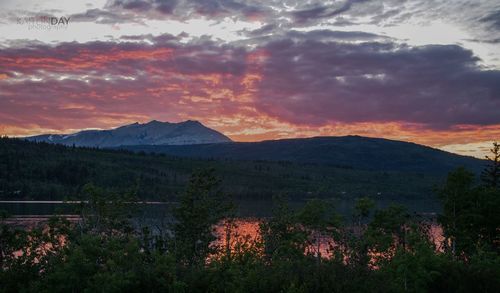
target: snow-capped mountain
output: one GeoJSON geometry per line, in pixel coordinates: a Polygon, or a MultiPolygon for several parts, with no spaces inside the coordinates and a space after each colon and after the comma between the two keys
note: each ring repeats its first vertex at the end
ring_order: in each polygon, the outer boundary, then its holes
{"type": "Polygon", "coordinates": [[[144,124],[136,123],[108,130],[88,130],[66,135],[49,134],[29,137],[25,139],[32,141],[44,142],[78,146],[97,147],[114,147],[134,145],[184,145],[231,142],[231,139],[219,132],[202,125],[200,122],[188,120],[183,122],[177,123],[162,122],[154,120],[144,124]]]}

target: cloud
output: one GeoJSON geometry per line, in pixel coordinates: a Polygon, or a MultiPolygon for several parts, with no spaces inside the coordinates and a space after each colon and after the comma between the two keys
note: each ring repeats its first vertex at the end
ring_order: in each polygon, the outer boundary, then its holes
{"type": "Polygon", "coordinates": [[[480,21],[488,24],[492,29],[496,30],[500,30],[500,10],[497,10],[480,19],[480,21]]]}
{"type": "Polygon", "coordinates": [[[94,9],[89,9],[83,13],[79,13],[70,15],[71,22],[93,22],[101,24],[115,24],[119,23],[142,22],[130,14],[121,14],[113,12],[106,10],[96,8],[94,9]]]}
{"type": "Polygon", "coordinates": [[[286,38],[291,39],[311,39],[316,40],[318,39],[322,41],[331,40],[342,40],[361,41],[381,39],[389,39],[385,36],[377,35],[378,34],[364,32],[360,31],[340,31],[328,30],[325,29],[321,30],[314,30],[305,32],[303,31],[289,30],[285,35],[286,38]]]}
{"type": "Polygon", "coordinates": [[[2,109],[9,109],[9,113],[30,113],[22,110],[24,105],[32,110],[31,117],[41,117],[33,112],[49,113],[41,110],[46,103],[55,118],[58,110],[76,119],[75,106],[62,109],[57,105],[76,104],[87,105],[77,110],[81,115],[100,116],[116,111],[122,114],[133,112],[139,115],[149,115],[159,110],[158,105],[165,105],[164,112],[177,118],[176,112],[185,114],[228,115],[251,108],[262,114],[291,124],[321,126],[333,123],[387,123],[392,122],[416,124],[432,129],[450,129],[457,125],[491,125],[500,124],[498,113],[500,102],[500,70],[483,70],[472,52],[457,45],[431,45],[414,47],[395,43],[376,35],[362,32],[340,32],[319,30],[307,32],[291,31],[281,36],[272,38],[253,49],[199,38],[185,44],[179,42],[179,37],[168,35],[156,36],[130,36],[135,42],[114,42],[64,43],[54,46],[35,44],[30,47],[0,49],[2,96],[2,109]],[[140,39],[146,39],[151,43],[143,43],[140,39]]]}
{"type": "Polygon", "coordinates": [[[247,30],[241,32],[253,38],[255,37],[258,37],[264,35],[269,35],[276,31],[278,28],[279,27],[275,24],[271,23],[272,24],[268,24],[264,25],[257,29],[249,31],[247,30]]]}
{"type": "Polygon", "coordinates": [[[263,78],[259,85],[256,107],[267,114],[295,124],[320,125],[336,122],[354,123],[359,122],[391,122],[417,123],[433,129],[446,129],[458,124],[488,125],[500,123],[498,112],[500,105],[500,70],[482,70],[472,52],[456,45],[433,45],[413,47],[391,43],[367,42],[353,44],[321,40],[319,32],[310,32],[310,38],[292,41],[289,37],[273,41],[262,47],[270,54],[263,70],[263,78]]]}
{"type": "Polygon", "coordinates": [[[166,15],[171,15],[178,4],[178,0],[153,0],[149,1],[143,0],[116,0],[107,5],[110,8],[120,8],[128,10],[132,10],[138,12],[147,12],[153,9],[156,11],[166,15]]]}
{"type": "Polygon", "coordinates": [[[500,71],[490,64],[498,55],[494,50],[500,39],[499,20],[500,5],[495,1],[481,0],[458,4],[455,0],[432,1],[411,1],[389,0],[374,1],[348,0],[323,1],[269,0],[264,3],[256,0],[111,0],[102,7],[85,6],[79,10],[48,11],[4,10],[3,19],[12,24],[19,16],[58,15],[69,14],[74,24],[65,35],[89,28],[83,22],[101,23],[102,35],[112,35],[112,41],[107,37],[88,42],[51,42],[40,35],[27,34],[4,40],[0,48],[0,134],[26,135],[50,132],[68,132],[88,128],[109,128],[137,121],[144,122],[152,119],[174,121],[196,119],[227,134],[233,139],[242,141],[323,135],[346,135],[353,134],[399,139],[458,150],[472,149],[475,141],[490,141],[500,137],[500,71]],[[224,38],[233,28],[239,35],[232,42],[224,38]],[[177,33],[157,35],[164,31],[164,23],[177,33]],[[198,32],[206,26],[211,28],[202,37],[198,32]],[[120,23],[121,31],[113,30],[120,23]]]}
{"type": "Polygon", "coordinates": [[[246,60],[247,52],[243,49],[204,40],[199,40],[187,45],[175,42],[176,38],[169,35],[155,37],[145,36],[155,44],[115,42],[66,43],[53,46],[36,44],[31,47],[0,49],[0,62],[2,70],[0,101],[0,125],[38,125],[37,129],[57,129],[63,127],[80,128],[99,127],[132,119],[143,121],[151,117],[175,120],[201,112],[210,115],[237,112],[241,104],[234,98],[245,92],[245,87],[242,83],[248,70],[246,60]]]}
{"type": "Polygon", "coordinates": [[[159,18],[170,17],[176,19],[186,19],[198,16],[212,18],[230,17],[246,19],[255,19],[261,17],[268,9],[261,3],[255,5],[246,3],[246,1],[222,0],[212,0],[208,1],[204,0],[114,0],[106,5],[106,9],[110,11],[131,11],[137,15],[141,14],[146,18],[159,18]]]}
{"type": "Polygon", "coordinates": [[[295,20],[299,23],[303,23],[307,22],[312,19],[312,20],[316,20],[326,18],[331,18],[351,10],[353,4],[358,3],[366,2],[368,0],[348,0],[339,4],[341,5],[336,5],[324,6],[320,4],[322,2],[316,2],[312,8],[301,10],[293,11],[292,14],[295,20]]]}

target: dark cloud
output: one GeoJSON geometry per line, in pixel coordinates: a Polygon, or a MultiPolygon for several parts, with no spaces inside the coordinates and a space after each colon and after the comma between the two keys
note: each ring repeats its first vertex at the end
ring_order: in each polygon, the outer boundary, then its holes
{"type": "Polygon", "coordinates": [[[327,11],[327,7],[323,6],[318,6],[320,7],[316,7],[309,9],[296,11],[291,14],[296,18],[297,21],[302,22],[303,22],[312,18],[317,19],[315,18],[324,17],[325,12],[327,11]]]}
{"type": "Polygon", "coordinates": [[[156,10],[163,14],[167,14],[168,15],[173,14],[174,10],[178,3],[178,1],[176,0],[159,0],[157,1],[156,2],[156,10]]]}
{"type": "Polygon", "coordinates": [[[394,43],[377,35],[361,32],[342,32],[319,30],[307,32],[292,31],[269,39],[252,49],[234,44],[225,44],[205,38],[194,39],[187,43],[178,42],[181,36],[123,36],[124,42],[63,43],[55,46],[37,43],[22,47],[0,49],[1,89],[0,107],[9,113],[8,119],[21,119],[29,114],[36,121],[44,121],[59,116],[87,119],[132,113],[150,116],[158,112],[164,112],[174,116],[178,113],[202,113],[209,115],[236,113],[250,107],[262,113],[290,123],[317,126],[333,123],[386,122],[414,123],[433,129],[448,129],[460,124],[481,125],[500,124],[498,112],[500,105],[500,71],[482,69],[473,53],[457,45],[432,45],[415,47],[394,43]],[[242,94],[245,101],[239,100],[242,94]]]}
{"type": "Polygon", "coordinates": [[[87,12],[70,15],[71,22],[92,22],[104,24],[129,23],[127,22],[140,22],[140,20],[136,18],[129,14],[120,14],[106,10],[98,9],[90,9],[86,11],[87,12]]]}
{"type": "Polygon", "coordinates": [[[367,42],[356,44],[326,42],[310,38],[300,41],[286,39],[274,41],[264,46],[270,55],[263,72],[263,78],[259,86],[259,97],[255,104],[259,110],[293,123],[322,125],[337,121],[346,122],[388,122],[392,121],[424,124],[431,128],[448,128],[458,124],[469,124],[484,125],[500,123],[498,112],[500,105],[500,71],[483,71],[477,63],[478,59],[469,51],[455,45],[442,46],[436,45],[413,47],[389,43],[367,42]]]}
{"type": "Polygon", "coordinates": [[[152,34],[140,35],[126,35],[120,36],[121,41],[122,40],[129,41],[148,41],[152,43],[159,44],[176,43],[183,38],[189,36],[185,33],[182,33],[176,36],[166,33],[158,36],[153,36],[152,34]]]}
{"type": "Polygon", "coordinates": [[[224,0],[138,0],[114,0],[107,4],[107,10],[114,11],[118,9],[125,10],[129,10],[135,13],[142,13],[144,17],[152,17],[157,18],[165,15],[181,19],[185,19],[194,15],[209,17],[224,17],[228,16],[232,17],[251,18],[258,17],[266,11],[265,5],[252,5],[248,4],[244,1],[224,0]]]}
{"type": "Polygon", "coordinates": [[[120,8],[128,10],[132,10],[136,12],[149,12],[150,10],[154,10],[163,14],[169,15],[173,14],[173,12],[178,3],[178,0],[114,0],[107,6],[110,8],[120,8]]]}
{"type": "Polygon", "coordinates": [[[500,10],[497,10],[484,17],[480,19],[481,22],[485,22],[486,23],[492,28],[496,30],[500,30],[500,10]]]}
{"type": "Polygon", "coordinates": [[[315,30],[307,32],[292,30],[286,33],[286,37],[293,38],[323,40],[323,41],[328,40],[354,40],[361,41],[366,40],[381,39],[388,38],[376,34],[359,31],[344,31],[322,30],[315,30]]]}
{"type": "MultiPolygon", "coordinates": [[[[242,48],[234,47],[230,45],[221,45],[209,39],[202,38],[193,40],[187,45],[178,42],[179,38],[168,34],[164,34],[156,37],[149,35],[142,36],[142,40],[149,40],[153,45],[142,42],[125,42],[119,43],[98,41],[81,44],[76,42],[63,43],[54,47],[38,43],[20,48],[7,48],[0,50],[0,63],[7,73],[37,74],[41,71],[62,74],[82,74],[94,72],[98,75],[108,74],[119,75],[135,75],[139,72],[151,70],[155,72],[172,71],[189,74],[204,74],[215,73],[239,75],[244,71],[246,50],[242,48]]],[[[126,36],[122,39],[136,41],[141,40],[141,36],[126,36]]]]}
{"type": "Polygon", "coordinates": [[[128,9],[141,11],[145,11],[149,10],[152,6],[148,1],[134,0],[116,0],[114,4],[115,6],[119,6],[125,9],[128,9]]]}
{"type": "Polygon", "coordinates": [[[312,8],[301,10],[296,11],[292,12],[292,14],[296,21],[300,23],[308,22],[310,20],[318,20],[318,19],[334,17],[350,10],[355,3],[360,3],[365,2],[370,0],[348,0],[343,2],[340,6],[336,5],[324,6],[320,4],[321,2],[315,4],[316,6],[312,8]]]}
{"type": "Polygon", "coordinates": [[[242,32],[251,37],[256,37],[264,35],[267,35],[272,33],[277,29],[277,25],[273,23],[262,26],[261,28],[250,31],[244,31],[242,32]]]}
{"type": "Polygon", "coordinates": [[[500,44],[500,38],[492,39],[479,39],[475,38],[477,39],[466,39],[466,41],[474,42],[478,43],[493,44],[500,44]]]}

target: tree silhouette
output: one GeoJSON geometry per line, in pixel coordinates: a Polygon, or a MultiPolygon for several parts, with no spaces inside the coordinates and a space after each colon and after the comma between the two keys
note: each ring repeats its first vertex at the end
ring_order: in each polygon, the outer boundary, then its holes
{"type": "Polygon", "coordinates": [[[485,156],[488,161],[489,161],[489,165],[484,169],[481,175],[482,180],[486,186],[494,188],[498,188],[500,183],[500,143],[494,141],[492,150],[490,148],[491,156],[485,156]]]}
{"type": "Polygon", "coordinates": [[[214,169],[199,169],[194,172],[191,177],[186,191],[180,198],[179,205],[174,211],[174,215],[177,221],[174,226],[175,238],[175,247],[177,255],[181,261],[188,265],[196,265],[203,264],[209,255],[216,252],[211,244],[216,239],[215,232],[215,225],[230,214],[232,209],[232,205],[222,192],[220,187],[221,181],[215,174],[214,169]]]}

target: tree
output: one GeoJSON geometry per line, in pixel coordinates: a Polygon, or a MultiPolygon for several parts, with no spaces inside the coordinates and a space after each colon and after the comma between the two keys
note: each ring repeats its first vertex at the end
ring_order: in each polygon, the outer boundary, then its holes
{"type": "Polygon", "coordinates": [[[443,204],[443,214],[438,218],[443,228],[446,240],[444,244],[449,246],[453,255],[460,256],[469,256],[475,253],[480,249],[498,249],[500,238],[500,216],[498,212],[500,209],[500,191],[492,186],[479,186],[474,184],[474,174],[462,168],[459,168],[449,174],[445,186],[441,189],[439,194],[443,204]]]}
{"type": "Polygon", "coordinates": [[[118,194],[107,192],[103,189],[95,186],[89,183],[83,186],[82,190],[83,196],[87,200],[80,203],[77,211],[80,215],[81,219],[78,223],[81,234],[85,233],[104,234],[110,235],[118,233],[129,234],[133,232],[133,228],[130,221],[136,209],[136,194],[133,190],[122,194],[118,194]]]}
{"type": "Polygon", "coordinates": [[[380,268],[375,274],[380,275],[385,282],[383,291],[394,292],[446,292],[446,290],[431,290],[436,283],[441,283],[440,278],[446,277],[448,273],[443,268],[449,255],[437,254],[432,244],[428,242],[425,235],[414,234],[412,238],[416,238],[413,246],[411,250],[405,250],[399,249],[391,259],[387,262],[383,263],[380,268]]]}
{"type": "Polygon", "coordinates": [[[304,255],[305,248],[306,236],[300,228],[294,215],[284,198],[280,197],[277,197],[272,199],[274,200],[273,215],[269,220],[263,221],[260,225],[260,232],[264,245],[264,256],[268,261],[281,260],[281,261],[286,260],[298,259],[304,255]]]}
{"type": "Polygon", "coordinates": [[[477,188],[477,212],[475,212],[475,217],[471,219],[470,224],[475,224],[471,227],[476,227],[476,231],[471,231],[471,233],[478,233],[480,244],[487,246],[486,249],[492,249],[500,253],[500,189],[488,188],[477,188]],[[473,219],[477,222],[472,222],[473,219]]]}
{"type": "Polygon", "coordinates": [[[354,210],[354,216],[357,221],[358,226],[360,227],[363,220],[369,217],[371,211],[375,206],[375,204],[373,200],[368,197],[363,197],[356,200],[354,210]]]}
{"type": "Polygon", "coordinates": [[[481,178],[483,182],[487,187],[496,188],[500,187],[500,143],[494,141],[492,150],[490,148],[491,155],[484,157],[489,161],[489,165],[484,169],[481,175],[481,178]]]}
{"type": "Polygon", "coordinates": [[[15,292],[26,291],[30,287],[31,283],[37,280],[53,269],[63,257],[65,248],[64,247],[70,227],[67,220],[54,217],[50,219],[48,223],[42,227],[36,226],[31,229],[10,228],[9,224],[4,224],[0,219],[0,252],[2,255],[0,266],[0,292],[15,292]]]}
{"type": "Polygon", "coordinates": [[[176,279],[175,260],[170,254],[160,254],[156,253],[150,254],[144,253],[141,249],[141,245],[137,238],[131,236],[123,237],[111,236],[105,237],[101,235],[89,234],[84,234],[76,240],[70,242],[64,250],[64,255],[56,260],[52,268],[44,272],[42,278],[29,280],[33,292],[178,292],[184,285],[176,279]]]}
{"type": "Polygon", "coordinates": [[[210,245],[216,238],[215,233],[215,227],[221,220],[230,215],[232,209],[232,205],[226,196],[221,192],[220,186],[221,180],[215,174],[214,169],[201,169],[195,171],[192,175],[185,193],[180,198],[179,206],[173,210],[176,222],[174,225],[174,233],[175,249],[178,259],[183,263],[189,266],[204,264],[209,254],[217,252],[217,247],[210,245]]]}
{"type": "Polygon", "coordinates": [[[363,224],[369,217],[373,208],[374,208],[375,204],[369,197],[364,197],[356,200],[353,215],[354,226],[346,230],[344,242],[346,243],[343,245],[350,249],[346,252],[349,256],[349,261],[350,263],[359,267],[366,267],[370,260],[369,251],[369,244],[363,237],[366,230],[366,225],[363,224]]]}
{"type": "Polygon", "coordinates": [[[492,150],[490,148],[491,155],[486,157],[490,164],[482,171],[481,178],[483,183],[483,187],[480,191],[480,196],[479,213],[481,216],[481,221],[479,226],[483,241],[489,246],[498,252],[500,252],[500,183],[500,143],[494,141],[492,150]]]}
{"type": "Polygon", "coordinates": [[[381,258],[386,260],[393,256],[395,250],[399,248],[406,249],[408,241],[407,236],[411,219],[405,207],[398,205],[391,205],[387,208],[382,210],[377,210],[374,215],[373,219],[369,224],[364,236],[370,247],[373,252],[381,256],[381,258]]]}
{"type": "Polygon", "coordinates": [[[457,255],[458,252],[462,252],[470,249],[474,241],[469,237],[477,237],[473,233],[469,233],[471,224],[470,219],[475,217],[477,214],[473,208],[475,205],[473,200],[474,196],[474,174],[463,168],[459,168],[454,171],[449,173],[445,186],[439,190],[439,196],[443,204],[443,213],[439,218],[440,223],[443,227],[445,239],[445,247],[450,247],[452,255],[457,255]]]}
{"type": "Polygon", "coordinates": [[[329,246],[329,247],[333,247],[333,243],[330,242],[338,237],[338,230],[340,226],[340,216],[336,214],[333,206],[326,201],[314,199],[307,203],[298,214],[298,219],[300,223],[305,229],[306,235],[308,236],[309,248],[312,248],[318,264],[322,257],[321,252],[322,248],[329,246]]]}

